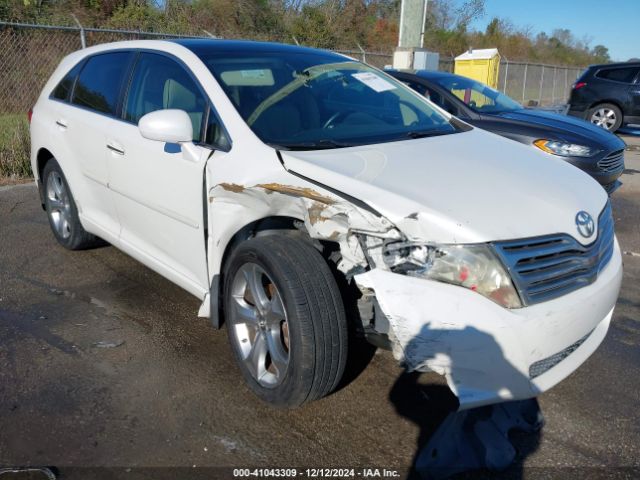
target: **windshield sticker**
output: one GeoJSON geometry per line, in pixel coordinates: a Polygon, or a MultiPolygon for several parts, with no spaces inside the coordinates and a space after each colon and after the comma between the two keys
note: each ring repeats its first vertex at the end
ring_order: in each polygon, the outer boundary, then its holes
{"type": "Polygon", "coordinates": [[[352,77],[358,80],[377,92],[382,92],[392,90],[397,88],[396,86],[379,76],[374,73],[370,72],[352,73],[352,77]]]}

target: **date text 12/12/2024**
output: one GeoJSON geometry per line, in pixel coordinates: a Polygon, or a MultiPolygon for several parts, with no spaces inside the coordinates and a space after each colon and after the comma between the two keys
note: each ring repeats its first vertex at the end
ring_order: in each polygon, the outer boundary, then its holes
{"type": "Polygon", "coordinates": [[[233,470],[233,478],[284,478],[284,479],[301,477],[312,478],[400,478],[400,473],[397,469],[377,468],[308,468],[303,469],[287,468],[237,468],[233,470]]]}

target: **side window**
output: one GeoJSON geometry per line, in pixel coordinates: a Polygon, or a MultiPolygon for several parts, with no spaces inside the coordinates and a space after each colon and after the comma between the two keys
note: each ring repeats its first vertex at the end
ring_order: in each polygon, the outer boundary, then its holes
{"type": "Polygon", "coordinates": [[[128,52],[115,52],[113,53],[100,54],[89,58],[80,72],[73,94],[72,103],[76,105],[81,106],[103,113],[115,115],[120,90],[132,54],[128,52]]]}
{"type": "Polygon", "coordinates": [[[414,82],[407,80],[401,80],[403,83],[412,89],[420,94],[425,96],[429,99],[428,91],[427,93],[427,88],[423,85],[419,83],[414,82]]]}
{"type": "Polygon", "coordinates": [[[626,83],[632,83],[634,79],[640,70],[640,67],[625,67],[623,68],[615,68],[605,69],[601,70],[596,73],[596,77],[603,79],[619,82],[626,83]]]}
{"type": "MultiPolygon", "coordinates": [[[[179,63],[163,55],[148,53],[144,53],[140,56],[135,68],[128,95],[125,102],[124,111],[125,119],[137,124],[142,116],[153,111],[164,109],[179,109],[185,111],[191,119],[193,127],[193,141],[201,140],[202,125],[207,108],[207,104],[203,95],[193,79],[179,63]]],[[[215,133],[210,134],[215,137],[215,133]]],[[[216,130],[212,128],[208,130],[216,130]]]]}
{"type": "Polygon", "coordinates": [[[438,92],[432,89],[421,84],[414,82],[402,80],[405,84],[451,114],[457,115],[459,113],[457,109],[450,101],[446,99],[438,92]]]}
{"type": "Polygon", "coordinates": [[[460,113],[453,103],[438,92],[429,88],[426,88],[425,98],[426,97],[428,98],[437,105],[442,108],[449,113],[456,115],[460,113]]]}
{"type": "Polygon", "coordinates": [[[209,109],[207,124],[206,126],[204,142],[209,145],[215,146],[223,150],[228,150],[231,146],[219,120],[212,109],[209,109]]]}
{"type": "Polygon", "coordinates": [[[441,94],[431,89],[426,88],[425,97],[429,98],[430,100],[442,108],[446,108],[444,102],[444,100],[441,94]]]}
{"type": "Polygon", "coordinates": [[[54,89],[51,94],[51,98],[57,99],[59,100],[68,101],[75,81],[81,66],[82,62],[71,69],[59,83],[54,89]]]}

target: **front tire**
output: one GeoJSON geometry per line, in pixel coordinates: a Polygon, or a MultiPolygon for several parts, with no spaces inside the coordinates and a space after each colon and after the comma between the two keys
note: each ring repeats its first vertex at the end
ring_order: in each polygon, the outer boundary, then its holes
{"type": "Polygon", "coordinates": [[[607,103],[602,103],[590,109],[587,115],[588,120],[592,123],[613,133],[619,129],[622,125],[623,117],[621,110],[615,105],[607,103]]]}
{"type": "Polygon", "coordinates": [[[42,175],[42,183],[45,190],[44,202],[51,229],[57,241],[64,247],[70,250],[78,250],[90,248],[101,244],[100,239],[85,231],[80,222],[78,215],[77,207],[65,177],[56,159],[50,159],[44,167],[42,175]]]}
{"type": "Polygon", "coordinates": [[[249,240],[240,245],[227,263],[224,273],[224,311],[229,339],[241,372],[252,391],[266,402],[279,407],[294,407],[326,395],[336,388],[344,371],[347,355],[347,321],[339,289],[326,262],[317,250],[305,241],[281,235],[270,235],[249,240]]]}

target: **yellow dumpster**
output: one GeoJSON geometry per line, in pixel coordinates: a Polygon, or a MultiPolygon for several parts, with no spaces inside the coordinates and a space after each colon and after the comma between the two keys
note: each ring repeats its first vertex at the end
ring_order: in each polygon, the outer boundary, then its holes
{"type": "Polygon", "coordinates": [[[500,59],[500,54],[496,48],[490,49],[471,49],[455,58],[455,66],[454,73],[463,76],[479,81],[495,89],[498,87],[498,82],[500,59]]]}

